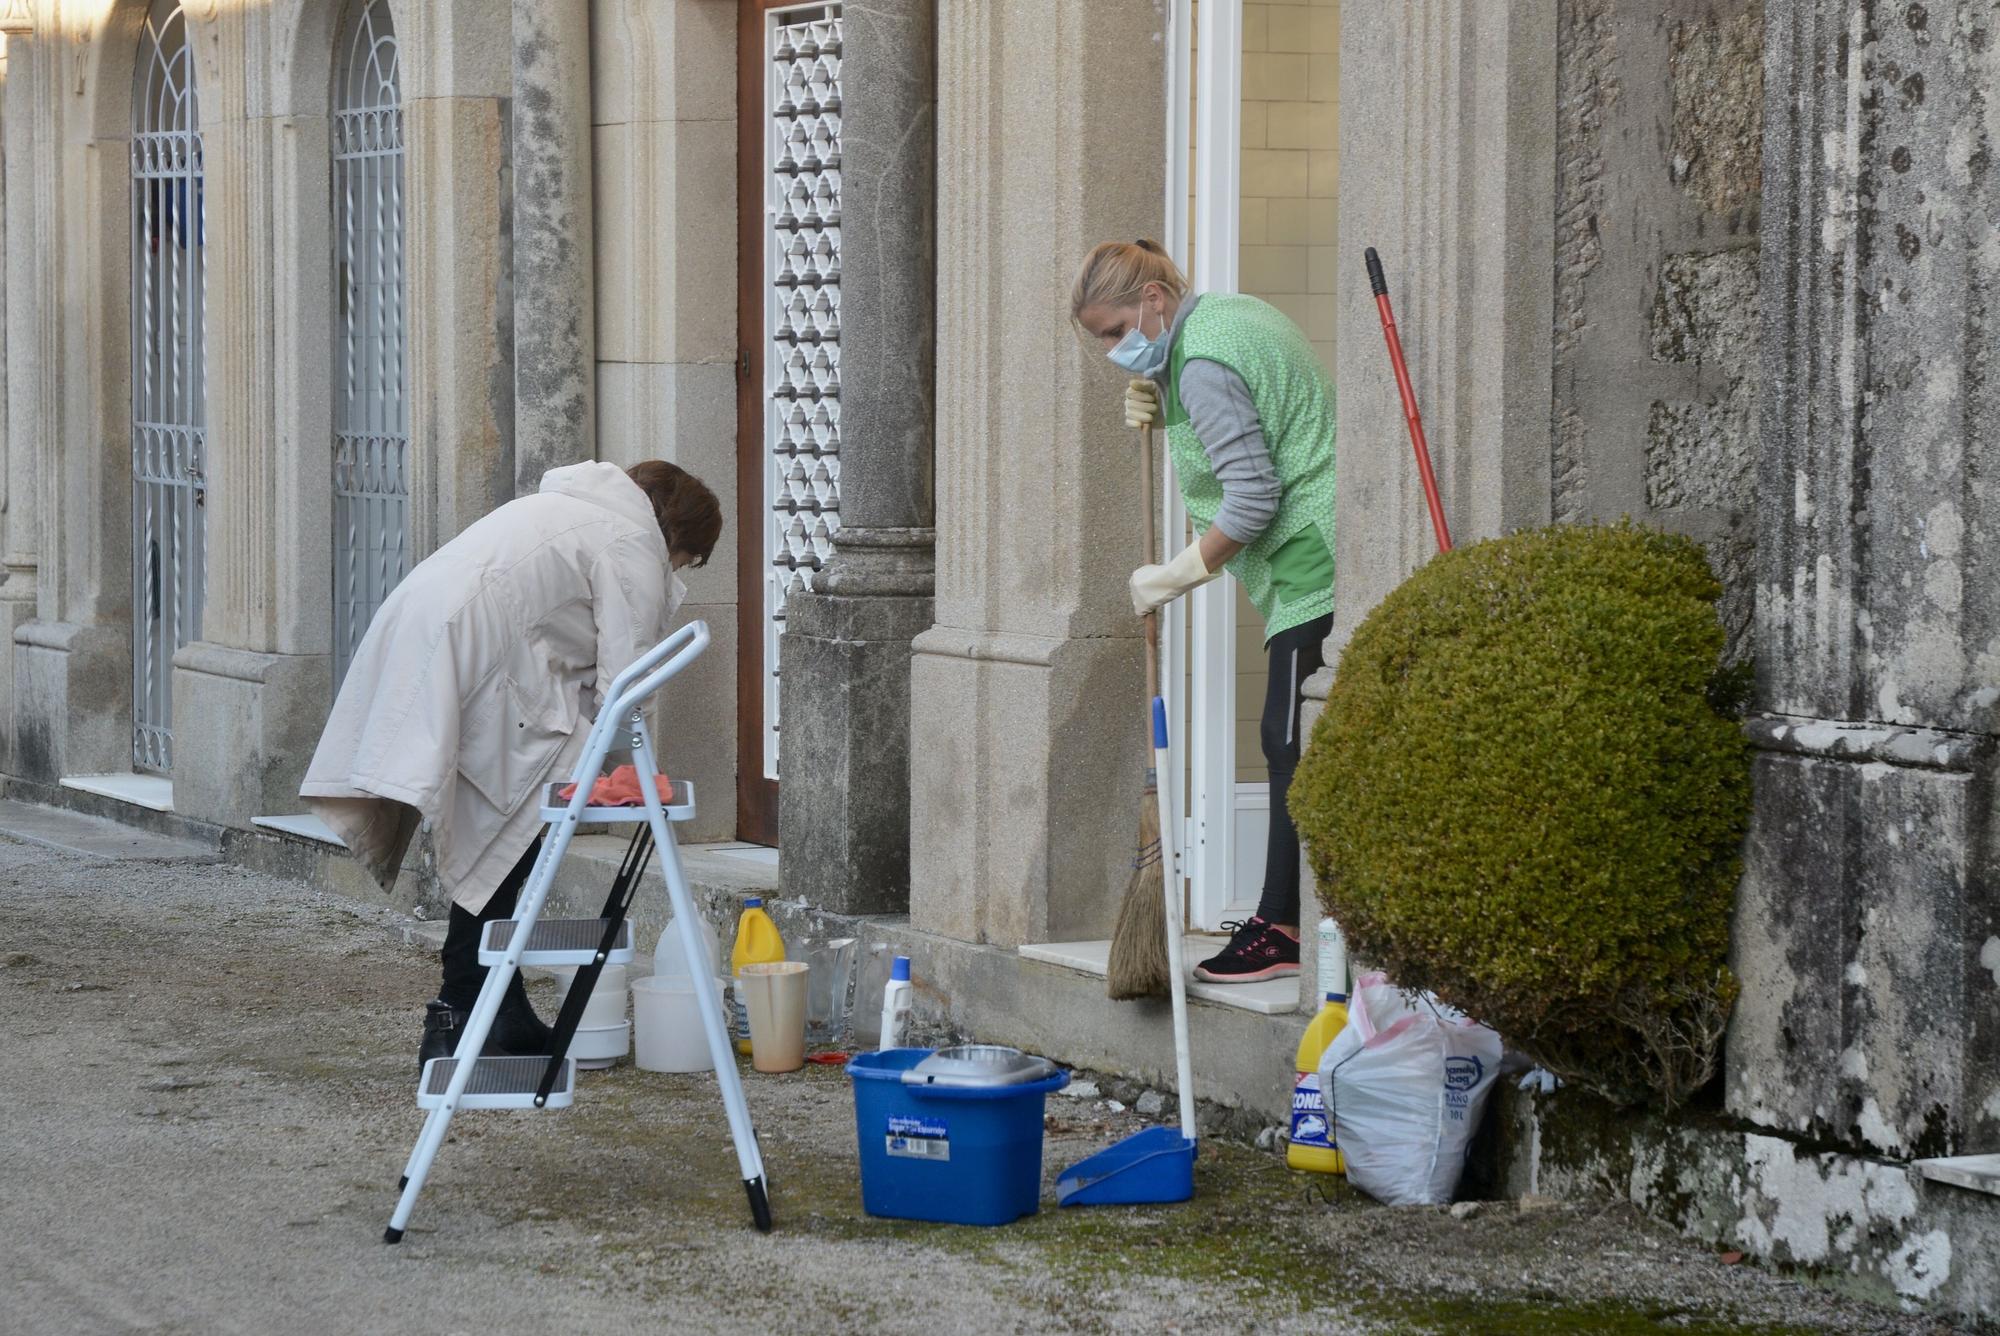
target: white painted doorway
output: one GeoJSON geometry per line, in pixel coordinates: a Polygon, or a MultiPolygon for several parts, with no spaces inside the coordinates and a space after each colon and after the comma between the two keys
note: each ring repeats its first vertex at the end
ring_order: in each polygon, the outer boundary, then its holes
{"type": "MultiPolygon", "coordinates": [[[[1271,4],[1258,0],[1172,0],[1169,23],[1166,245],[1189,276],[1195,292],[1246,292],[1271,301],[1308,333],[1330,374],[1334,366],[1339,0],[1271,4]]],[[[1180,762],[1177,767],[1190,927],[1207,930],[1253,914],[1262,889],[1271,800],[1259,738],[1266,672],[1261,619],[1232,578],[1223,577],[1173,605],[1166,622],[1166,688],[1180,762]]],[[[1161,499],[1169,552],[1190,535],[1170,473],[1161,499]]]]}

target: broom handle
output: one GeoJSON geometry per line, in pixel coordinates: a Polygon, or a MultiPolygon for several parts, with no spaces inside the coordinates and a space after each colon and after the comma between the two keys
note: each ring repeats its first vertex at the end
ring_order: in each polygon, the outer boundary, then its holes
{"type": "Polygon", "coordinates": [[[1365,249],[1365,262],[1382,325],[1439,551],[1449,552],[1453,545],[1442,505],[1426,439],[1396,324],[1392,313],[1383,266],[1375,247],[1365,249]]]}
{"type": "MultiPolygon", "coordinates": [[[[1164,900],[1177,1087],[1182,1135],[1191,1143],[1197,1139],[1183,953],[1184,911],[1177,893],[1171,802],[1172,769],[1165,706],[1159,690],[1159,642],[1158,613],[1155,609],[1144,616],[1147,686],[1154,756],[1155,790],[1161,843],[1162,893],[1164,900]]],[[[1151,426],[1142,430],[1143,531],[1146,563],[1156,561],[1155,507],[1161,502],[1154,485],[1154,441],[1151,426]]]]}
{"type": "MultiPolygon", "coordinates": [[[[1142,460],[1141,469],[1145,501],[1142,507],[1144,563],[1150,564],[1156,561],[1156,508],[1161,502],[1155,490],[1154,447],[1153,429],[1149,426],[1141,429],[1142,460]]],[[[1160,695],[1158,660],[1159,636],[1157,611],[1147,613],[1143,619],[1144,633],[1147,648],[1146,663],[1146,693],[1149,702],[1160,695]]]]}

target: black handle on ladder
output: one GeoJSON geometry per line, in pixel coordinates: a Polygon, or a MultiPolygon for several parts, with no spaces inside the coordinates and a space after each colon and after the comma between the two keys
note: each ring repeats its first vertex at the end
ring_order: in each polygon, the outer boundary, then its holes
{"type": "Polygon", "coordinates": [[[559,1078],[563,1062],[586,1007],[625,922],[640,879],[653,851],[654,843],[650,824],[640,824],[636,829],[600,914],[605,926],[594,960],[578,968],[554,1025],[549,1046],[547,1066],[538,1085],[534,1103],[537,1108],[543,1107],[559,1078]]]}

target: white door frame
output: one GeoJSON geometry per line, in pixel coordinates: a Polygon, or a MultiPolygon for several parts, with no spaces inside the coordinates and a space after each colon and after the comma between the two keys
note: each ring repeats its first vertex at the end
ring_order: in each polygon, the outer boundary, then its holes
{"type": "MultiPolygon", "coordinates": [[[[1172,0],[1169,22],[1166,245],[1191,279],[1193,292],[1234,292],[1239,284],[1242,0],[1204,0],[1195,29],[1192,0],[1172,0]],[[1195,160],[1193,245],[1186,233],[1189,201],[1188,162],[1191,134],[1195,160]],[[1194,125],[1189,125],[1190,72],[1200,93],[1194,125]]],[[[1230,907],[1236,850],[1235,583],[1224,576],[1172,605],[1166,624],[1168,704],[1186,755],[1182,868],[1190,883],[1189,920],[1194,926],[1215,927],[1230,907]]],[[[1168,552],[1186,538],[1187,519],[1169,466],[1163,506],[1168,552]]]]}

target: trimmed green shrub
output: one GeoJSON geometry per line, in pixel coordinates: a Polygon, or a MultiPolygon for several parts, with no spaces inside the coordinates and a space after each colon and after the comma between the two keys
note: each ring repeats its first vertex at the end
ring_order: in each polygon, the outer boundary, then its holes
{"type": "Polygon", "coordinates": [[[1745,688],[1741,672],[1718,671],[1724,637],[1714,607],[1722,589],[1694,541],[1625,524],[1557,526],[1476,544],[1437,556],[1367,615],[1341,656],[1329,700],[1299,767],[1289,801],[1328,906],[1358,957],[1380,966],[1401,986],[1427,989],[1498,1029],[1512,1044],[1569,1081],[1631,1103],[1651,1093],[1671,1107],[1711,1078],[1736,984],[1726,964],[1733,899],[1749,812],[1749,750],[1733,713],[1745,688]]]}

